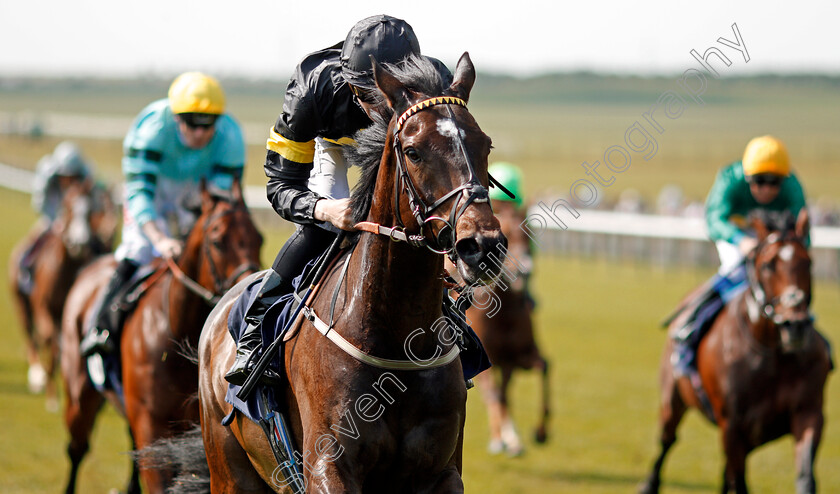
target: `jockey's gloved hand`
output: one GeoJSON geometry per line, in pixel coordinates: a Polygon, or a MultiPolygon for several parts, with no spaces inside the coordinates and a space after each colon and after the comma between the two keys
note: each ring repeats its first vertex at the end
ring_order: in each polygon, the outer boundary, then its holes
{"type": "Polygon", "coordinates": [[[349,197],[342,199],[319,199],[316,203],[313,215],[316,220],[325,221],[342,230],[351,231],[355,231],[349,197]]]}
{"type": "Polygon", "coordinates": [[[182,245],[180,241],[167,237],[163,237],[154,242],[155,248],[161,255],[164,259],[175,259],[179,257],[182,251],[182,245]]]}
{"type": "Polygon", "coordinates": [[[738,244],[739,251],[745,256],[749,254],[758,244],[757,239],[747,236],[740,240],[738,244]]]}
{"type": "Polygon", "coordinates": [[[143,224],[142,229],[144,233],[154,247],[161,255],[165,259],[174,259],[181,255],[182,250],[182,246],[181,242],[172,238],[167,235],[156,225],[154,221],[149,221],[143,224]]]}

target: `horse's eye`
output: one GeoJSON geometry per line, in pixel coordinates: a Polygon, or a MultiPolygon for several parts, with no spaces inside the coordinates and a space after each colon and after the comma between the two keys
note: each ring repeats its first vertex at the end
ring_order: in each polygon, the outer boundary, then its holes
{"type": "Polygon", "coordinates": [[[414,163],[418,163],[422,160],[420,156],[417,152],[415,148],[411,147],[408,147],[404,152],[405,155],[414,163]]]}

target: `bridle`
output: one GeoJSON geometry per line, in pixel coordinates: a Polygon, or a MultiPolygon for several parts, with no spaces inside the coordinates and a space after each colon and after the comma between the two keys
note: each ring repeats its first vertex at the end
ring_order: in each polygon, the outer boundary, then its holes
{"type": "Polygon", "coordinates": [[[785,240],[786,235],[776,232],[769,235],[757,245],[747,257],[746,268],[750,293],[758,306],[760,316],[768,320],[777,325],[781,326],[795,322],[781,316],[776,312],[776,305],[783,303],[788,306],[796,306],[806,295],[802,291],[797,289],[790,297],[795,297],[795,299],[783,301],[782,296],[778,296],[768,299],[766,291],[758,277],[756,269],[755,262],[760,251],[765,247],[785,240]]]}
{"type": "Polygon", "coordinates": [[[463,183],[429,204],[424,201],[407,169],[401,143],[400,135],[407,120],[419,112],[432,106],[445,105],[451,119],[456,120],[450,105],[466,107],[467,103],[461,98],[450,96],[440,96],[423,100],[413,105],[400,115],[396,122],[393,133],[393,150],[396,157],[397,172],[394,183],[394,202],[393,206],[397,225],[389,228],[370,222],[357,223],[356,228],[367,232],[385,235],[395,241],[404,241],[415,247],[425,247],[435,253],[448,255],[453,262],[458,258],[454,248],[457,241],[455,225],[471,203],[488,203],[488,190],[480,183],[474,165],[467,152],[463,137],[459,131],[455,140],[459,150],[467,163],[469,178],[463,183]],[[417,234],[407,234],[400,212],[400,195],[404,191],[406,195],[413,215],[421,231],[417,234]],[[455,195],[458,196],[447,219],[432,213],[455,195]],[[423,227],[433,222],[440,222],[444,225],[430,238],[423,234],[423,227]]]}
{"type": "MultiPolygon", "coordinates": [[[[210,243],[206,236],[202,243],[202,250],[208,264],[214,287],[213,291],[208,290],[183,272],[173,260],[169,259],[167,261],[169,268],[173,273],[184,285],[188,289],[212,305],[216,304],[224,293],[232,287],[244,273],[260,271],[260,267],[255,263],[250,261],[240,264],[228,277],[224,278],[213,259],[210,243]]],[[[237,206],[213,215],[209,215],[204,222],[203,231],[208,232],[213,223],[229,215],[243,210],[247,211],[245,207],[237,206]]]]}

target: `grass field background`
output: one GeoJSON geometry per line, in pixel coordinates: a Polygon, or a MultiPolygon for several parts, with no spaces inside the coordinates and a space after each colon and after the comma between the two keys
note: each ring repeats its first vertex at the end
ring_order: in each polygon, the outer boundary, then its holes
{"type": "MultiPolygon", "coordinates": [[[[530,442],[523,458],[494,457],[486,453],[486,417],[478,390],[469,391],[464,477],[468,492],[507,493],[552,492],[587,493],[633,492],[647,471],[656,451],[657,381],[658,363],[665,336],[656,324],[684,294],[711,274],[709,270],[653,268],[643,265],[559,258],[544,254],[537,258],[535,286],[539,343],[552,364],[552,414],[549,443],[539,447],[530,442]]],[[[657,137],[660,151],[649,161],[638,159],[603,193],[610,198],[632,186],[650,201],[665,183],[679,184],[689,196],[702,200],[718,167],[738,158],[749,137],[770,132],[784,139],[810,196],[840,200],[840,97],[835,80],[770,80],[710,81],[706,106],[691,105],[657,137]]],[[[596,78],[581,75],[560,80],[489,79],[484,89],[480,77],[470,108],[495,145],[493,159],[515,161],[525,169],[528,195],[553,191],[563,193],[574,180],[586,177],[579,163],[598,161],[609,146],[622,143],[625,130],[676,83],[670,79],[596,78]]],[[[64,452],[67,438],[60,415],[45,412],[43,397],[28,394],[25,383],[24,346],[7,290],[0,298],[0,456],[0,493],[59,492],[69,468],[64,452]]],[[[147,102],[165,93],[165,84],[152,81],[148,85],[92,90],[80,83],[78,87],[0,86],[0,110],[8,112],[51,112],[131,116],[147,102]]],[[[680,440],[666,465],[664,493],[717,492],[723,463],[717,431],[692,411],[683,424],[680,440]]],[[[79,492],[104,492],[124,485],[128,472],[126,424],[112,409],[106,407],[96,428],[91,452],[82,467],[79,492]]],[[[792,492],[794,475],[792,440],[785,438],[759,450],[749,458],[749,482],[755,492],[792,492]]],[[[821,492],[840,492],[840,384],[831,376],[827,390],[827,426],[818,456],[817,474],[821,492]]],[[[280,83],[274,90],[230,87],[231,110],[244,121],[265,121],[266,130],[280,109],[280,83]]],[[[0,254],[3,259],[36,219],[25,194],[3,190],[0,195],[3,217],[0,254]]],[[[0,135],[0,162],[29,168],[60,139],[0,135]]],[[[521,433],[528,438],[538,415],[537,376],[523,372],[515,378],[513,397],[514,415],[521,433]]],[[[820,325],[835,343],[840,341],[840,288],[836,284],[816,283],[814,306],[820,325]]],[[[111,140],[78,139],[107,181],[119,180],[120,142],[111,140]]],[[[261,226],[266,236],[262,262],[269,263],[290,231],[279,219],[262,220],[261,226]]],[[[246,182],[263,185],[261,148],[250,146],[246,182]]]]}

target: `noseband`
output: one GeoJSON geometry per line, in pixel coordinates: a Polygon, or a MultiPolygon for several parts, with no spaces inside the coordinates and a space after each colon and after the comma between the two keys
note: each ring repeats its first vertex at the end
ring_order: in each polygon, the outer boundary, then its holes
{"type": "Polygon", "coordinates": [[[397,226],[390,228],[366,222],[360,223],[355,226],[361,230],[389,236],[393,241],[405,241],[415,247],[425,247],[438,254],[447,254],[454,262],[457,258],[454,248],[457,240],[455,225],[470,204],[488,202],[488,190],[479,182],[474,165],[467,152],[463,137],[459,131],[456,139],[457,145],[467,164],[469,177],[467,181],[428,205],[418,192],[413,180],[407,170],[401,144],[400,134],[407,120],[420,111],[438,105],[447,105],[448,116],[456,120],[450,105],[457,105],[466,108],[467,104],[463,99],[450,96],[439,96],[420,101],[408,108],[397,120],[394,130],[393,150],[396,157],[397,172],[394,183],[394,210],[397,226]],[[405,227],[400,214],[400,194],[404,191],[407,196],[411,211],[420,228],[420,232],[414,235],[405,233],[405,227]],[[452,208],[448,219],[431,214],[455,195],[459,195],[452,208]],[[444,224],[430,241],[422,232],[424,225],[437,221],[444,224]],[[449,233],[449,238],[443,238],[447,229],[449,233]]]}

